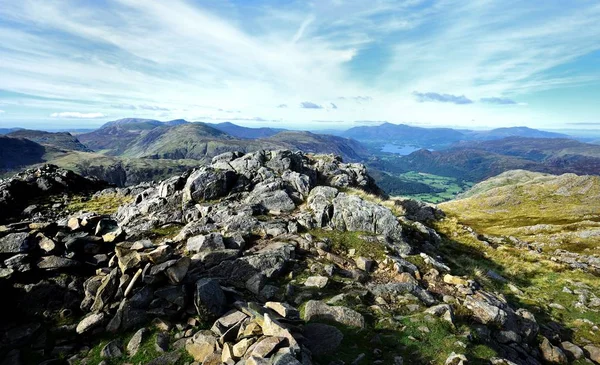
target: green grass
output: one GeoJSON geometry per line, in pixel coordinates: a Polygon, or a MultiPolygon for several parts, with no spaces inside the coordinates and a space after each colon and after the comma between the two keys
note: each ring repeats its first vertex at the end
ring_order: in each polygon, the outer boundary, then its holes
{"type": "Polygon", "coordinates": [[[445,203],[440,206],[443,210],[481,233],[502,236],[513,236],[530,243],[537,242],[549,245],[549,251],[559,247],[574,252],[582,252],[587,249],[586,254],[599,253],[598,237],[592,233],[600,234],[600,178],[596,177],[571,175],[555,176],[523,172],[521,178],[526,180],[519,180],[518,172],[509,172],[477,185],[466,198],[445,203]]]}
{"type": "Polygon", "coordinates": [[[356,249],[355,257],[363,256],[378,260],[385,258],[385,249],[383,245],[377,242],[369,242],[360,237],[373,237],[373,234],[362,232],[345,232],[334,230],[313,229],[309,233],[319,240],[329,239],[331,246],[333,252],[347,256],[350,249],[356,249]]]}
{"type": "Polygon", "coordinates": [[[455,178],[431,174],[412,171],[403,174],[399,174],[398,177],[410,181],[426,184],[438,192],[430,193],[406,195],[407,196],[416,199],[436,204],[453,199],[455,198],[457,194],[461,193],[473,186],[473,182],[463,181],[455,178]]]}
{"type": "Polygon", "coordinates": [[[487,287],[503,293],[514,307],[523,307],[533,312],[539,324],[559,323],[563,330],[564,337],[580,344],[589,341],[596,344],[600,343],[600,332],[590,332],[590,325],[578,324],[578,320],[587,319],[595,323],[600,323],[600,313],[575,307],[578,296],[562,292],[564,287],[576,289],[575,283],[585,284],[594,295],[600,295],[597,276],[581,270],[576,270],[550,260],[550,256],[507,245],[495,249],[480,242],[464,229],[457,219],[451,217],[437,223],[434,228],[444,236],[440,250],[445,262],[452,268],[452,272],[459,275],[467,275],[475,278],[487,287]],[[517,295],[510,290],[508,284],[496,282],[486,277],[485,273],[491,269],[506,278],[520,289],[525,294],[517,295]],[[555,309],[548,306],[551,302],[564,306],[565,310],[555,309]]]}
{"type": "Polygon", "coordinates": [[[330,323],[338,328],[344,335],[342,343],[333,355],[317,356],[315,360],[315,364],[327,364],[332,361],[338,359],[351,364],[361,353],[366,355],[363,363],[367,364],[377,360],[382,360],[384,364],[392,364],[395,356],[403,356],[405,363],[416,364],[443,364],[449,355],[453,352],[465,354],[468,358],[470,364],[489,364],[489,358],[497,355],[496,351],[476,338],[472,341],[468,341],[463,334],[469,328],[464,324],[455,329],[447,323],[438,319],[429,320],[424,316],[420,314],[411,316],[399,317],[393,321],[382,320],[377,323],[370,323],[366,329],[360,330],[335,323],[330,323]],[[373,349],[381,349],[381,356],[375,356],[373,349]],[[420,327],[427,327],[429,332],[420,331],[420,327]],[[466,344],[466,348],[460,345],[459,342],[466,344]]]}
{"type": "MultiPolygon", "coordinates": [[[[145,364],[158,357],[165,354],[157,351],[154,346],[158,332],[156,331],[150,331],[146,333],[138,351],[134,356],[129,357],[126,350],[126,347],[129,341],[133,336],[134,332],[130,332],[125,334],[115,336],[109,338],[106,334],[90,351],[86,359],[88,365],[96,365],[103,361],[110,365],[133,364],[145,364]],[[122,344],[123,356],[111,359],[105,359],[101,357],[101,350],[106,344],[114,340],[118,340],[122,344]]],[[[182,356],[176,364],[181,365],[192,362],[193,358],[183,349],[181,351],[182,356]]],[[[170,333],[171,336],[175,333],[170,333]]],[[[173,352],[173,349],[168,350],[173,352]]]]}
{"type": "Polygon", "coordinates": [[[106,194],[101,196],[89,198],[85,196],[73,196],[67,207],[68,211],[75,212],[79,211],[94,212],[100,214],[115,214],[120,206],[132,201],[132,197],[123,196],[116,194],[106,194]]]}
{"type": "Polygon", "coordinates": [[[172,238],[178,234],[181,230],[182,226],[178,224],[170,224],[165,226],[152,228],[149,232],[150,232],[150,238],[172,238]]]}

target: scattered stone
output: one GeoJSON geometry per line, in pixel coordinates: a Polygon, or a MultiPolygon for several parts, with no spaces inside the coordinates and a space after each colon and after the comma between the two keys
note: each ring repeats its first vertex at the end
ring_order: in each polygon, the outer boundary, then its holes
{"type": "Polygon", "coordinates": [[[312,276],[307,278],[304,284],[305,286],[310,287],[323,288],[328,285],[329,280],[327,277],[323,276],[312,276]]]}
{"type": "Polygon", "coordinates": [[[171,266],[166,270],[166,274],[170,281],[174,284],[178,284],[182,282],[187,273],[191,263],[191,259],[184,256],[178,260],[175,264],[171,266]]]}
{"type": "Polygon", "coordinates": [[[600,347],[593,345],[588,345],[584,346],[584,351],[585,353],[589,358],[590,359],[598,364],[600,364],[600,347]]]}
{"type": "Polygon", "coordinates": [[[123,355],[120,343],[116,340],[113,340],[106,344],[101,350],[100,356],[103,358],[108,359],[117,358],[122,356],[123,355]]]}
{"type": "Polygon", "coordinates": [[[585,356],[584,351],[578,346],[570,342],[566,341],[565,341],[561,343],[561,347],[563,351],[566,355],[572,359],[580,359],[585,356]]]}
{"type": "Polygon", "coordinates": [[[233,344],[232,352],[234,357],[239,358],[243,357],[252,344],[256,341],[255,340],[254,338],[250,337],[251,338],[244,338],[234,345],[233,344]]]}
{"type": "Polygon", "coordinates": [[[159,332],[156,336],[156,338],[154,346],[157,352],[164,352],[168,351],[169,347],[169,335],[165,332],[159,332]]]}
{"type": "Polygon", "coordinates": [[[568,360],[566,356],[560,348],[552,345],[548,339],[544,337],[541,344],[538,346],[545,361],[554,364],[567,364],[568,360]]]}
{"type": "Polygon", "coordinates": [[[211,233],[207,235],[200,235],[192,237],[187,240],[187,251],[192,252],[198,252],[208,250],[223,250],[226,248],[223,239],[222,235],[217,233],[211,233]]]}
{"type": "Polygon", "coordinates": [[[309,323],[303,327],[303,333],[306,340],[305,344],[314,356],[334,354],[341,343],[344,337],[341,331],[340,331],[335,327],[330,325],[318,323],[309,323]]]}
{"type": "Polygon", "coordinates": [[[448,284],[455,285],[460,285],[467,286],[468,284],[468,282],[466,280],[456,276],[454,276],[450,274],[445,274],[443,278],[443,281],[448,284]]]}
{"type": "Polygon", "coordinates": [[[330,306],[321,301],[310,300],[305,304],[304,320],[308,321],[317,320],[322,320],[335,322],[352,327],[364,328],[365,324],[364,317],[359,313],[349,308],[341,306],[330,306]]]}
{"type": "Polygon", "coordinates": [[[137,354],[147,332],[146,328],[142,328],[135,332],[135,333],[130,340],[127,345],[127,352],[129,356],[133,356],[137,354]]]}
{"type": "Polygon", "coordinates": [[[286,303],[276,302],[265,302],[265,307],[271,309],[281,316],[287,319],[291,319],[293,320],[300,319],[300,313],[297,309],[286,303]]]}
{"type": "Polygon", "coordinates": [[[265,358],[272,354],[282,343],[284,339],[277,337],[266,337],[261,340],[257,342],[252,351],[251,355],[255,357],[261,358],[265,358]]]}
{"type": "Polygon", "coordinates": [[[357,267],[361,270],[362,270],[366,272],[370,272],[374,264],[374,261],[368,258],[362,257],[358,257],[355,261],[357,267]]]}
{"type": "Polygon", "coordinates": [[[193,337],[192,341],[188,342],[185,347],[186,351],[193,357],[195,361],[202,363],[206,360],[205,359],[214,353],[217,347],[217,342],[216,338],[199,333],[198,333],[193,337]]]}
{"type": "Polygon", "coordinates": [[[447,365],[463,365],[467,363],[467,359],[465,355],[461,354],[457,354],[453,352],[452,352],[448,358],[446,360],[444,364],[447,365]]]}
{"type": "Polygon", "coordinates": [[[22,232],[24,233],[11,233],[1,238],[0,253],[5,254],[15,254],[25,252],[29,250],[30,246],[29,233],[22,232]]]}
{"type": "Polygon", "coordinates": [[[195,286],[194,303],[199,315],[203,316],[216,317],[222,315],[225,309],[226,302],[225,294],[217,281],[209,278],[205,278],[197,281],[195,286]]]}
{"type": "Polygon", "coordinates": [[[101,326],[104,321],[106,317],[106,313],[93,313],[80,321],[76,328],[76,332],[79,334],[83,334],[93,329],[101,326]]]}

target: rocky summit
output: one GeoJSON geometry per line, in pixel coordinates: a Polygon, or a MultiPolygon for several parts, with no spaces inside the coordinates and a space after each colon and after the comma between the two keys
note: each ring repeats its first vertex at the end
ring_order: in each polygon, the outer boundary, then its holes
{"type": "MultiPolygon", "coordinates": [[[[0,183],[0,284],[4,299],[0,313],[0,364],[317,364],[330,365],[353,364],[555,364],[600,362],[600,348],[592,341],[565,335],[524,302],[522,306],[499,290],[499,285],[512,285],[516,293],[521,289],[491,269],[485,273],[493,282],[472,275],[446,260],[451,234],[438,231],[445,214],[434,206],[410,200],[386,198],[361,164],[345,163],[334,155],[311,155],[285,150],[248,153],[228,152],[213,158],[211,163],[156,183],[119,188],[51,166],[30,170],[0,183]]],[[[588,290],[584,303],[591,312],[600,303],[588,290]]],[[[463,249],[449,255],[468,255],[463,249]]]]}

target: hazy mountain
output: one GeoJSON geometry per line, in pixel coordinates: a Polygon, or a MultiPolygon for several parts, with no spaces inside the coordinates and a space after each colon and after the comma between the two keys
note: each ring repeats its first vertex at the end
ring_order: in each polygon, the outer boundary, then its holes
{"type": "Polygon", "coordinates": [[[429,147],[439,145],[448,145],[466,138],[462,132],[449,128],[426,128],[410,126],[402,124],[385,123],[377,126],[360,126],[349,129],[341,134],[342,136],[355,139],[361,141],[379,141],[387,143],[391,143],[412,144],[424,147],[429,147]]]}
{"type": "Polygon", "coordinates": [[[205,123],[212,127],[224,132],[230,135],[238,138],[249,139],[253,139],[264,138],[272,136],[285,130],[286,129],[274,128],[269,128],[265,127],[259,128],[252,128],[240,126],[229,122],[224,122],[222,123],[205,123]]]}
{"type": "Polygon", "coordinates": [[[598,145],[580,142],[572,139],[562,138],[554,138],[550,139],[536,138],[510,137],[498,140],[463,142],[456,145],[456,148],[465,148],[482,150],[512,156],[516,156],[538,161],[543,161],[555,157],[562,157],[578,155],[600,158],[600,148],[598,145]]]}
{"type": "Polygon", "coordinates": [[[459,178],[474,181],[479,181],[509,170],[520,169],[558,174],[570,172],[581,174],[600,174],[600,146],[580,142],[568,139],[546,139],[512,137],[499,140],[475,142],[463,142],[445,151],[433,151],[421,150],[400,158],[395,164],[396,168],[407,171],[417,171],[459,178]]]}
{"type": "Polygon", "coordinates": [[[0,135],[4,135],[21,129],[23,128],[0,128],[0,135]]]}
{"type": "Polygon", "coordinates": [[[331,153],[342,156],[346,160],[353,161],[357,161],[366,157],[370,154],[363,145],[357,141],[350,139],[337,136],[317,134],[303,131],[286,131],[277,134],[271,137],[258,140],[261,142],[275,143],[287,148],[298,150],[309,153],[331,153]]]}
{"type": "Polygon", "coordinates": [[[500,139],[508,137],[542,138],[568,138],[569,136],[565,134],[544,131],[521,126],[522,127],[515,127],[499,128],[486,131],[472,131],[466,134],[469,139],[482,140],[491,140],[500,139]]]}
{"type": "Polygon", "coordinates": [[[85,146],[74,136],[67,132],[57,132],[55,133],[42,131],[21,129],[8,134],[5,136],[16,138],[24,138],[48,147],[52,147],[61,150],[86,151],[90,152],[91,150],[85,146]]]}

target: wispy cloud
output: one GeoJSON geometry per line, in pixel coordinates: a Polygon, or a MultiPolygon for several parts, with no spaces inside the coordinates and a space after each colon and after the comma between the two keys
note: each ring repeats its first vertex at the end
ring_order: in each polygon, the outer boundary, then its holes
{"type": "Polygon", "coordinates": [[[334,109],[338,109],[337,105],[333,103],[330,103],[331,108],[334,109]]]}
{"type": "Polygon", "coordinates": [[[588,126],[600,126],[600,122],[568,122],[567,125],[588,126]]]}
{"type": "Polygon", "coordinates": [[[479,101],[483,103],[490,104],[505,105],[509,105],[518,104],[517,102],[513,100],[508,98],[494,97],[491,97],[487,98],[481,98],[479,101]]]}
{"type": "Polygon", "coordinates": [[[140,105],[139,108],[144,110],[161,111],[168,111],[171,109],[154,105],[140,105]]]}
{"type": "Polygon", "coordinates": [[[320,109],[324,108],[320,105],[312,102],[305,101],[300,103],[300,107],[306,109],[320,109]]]}
{"type": "Polygon", "coordinates": [[[260,115],[267,119],[303,123],[307,112],[298,114],[295,100],[312,100],[323,109],[330,109],[328,101],[336,101],[336,117],[350,122],[357,119],[421,123],[443,121],[456,125],[470,125],[473,119],[496,125],[509,124],[516,120],[534,123],[561,123],[565,120],[588,120],[598,114],[591,89],[600,82],[600,71],[587,57],[600,49],[600,3],[593,1],[579,1],[568,7],[557,1],[535,5],[517,0],[487,0],[483,1],[359,0],[272,3],[258,0],[251,7],[241,1],[218,2],[109,0],[104,2],[22,0],[1,2],[0,11],[0,87],[12,93],[32,96],[10,100],[10,116],[20,115],[21,120],[34,120],[60,110],[93,110],[105,115],[186,118],[213,113],[218,117],[227,117],[225,110],[239,110],[246,116],[260,115]],[[555,90],[557,103],[547,99],[523,108],[498,108],[497,95],[509,95],[516,100],[534,100],[529,96],[545,90],[555,90]],[[584,95],[578,110],[567,110],[563,96],[576,88],[584,95]],[[435,109],[423,101],[438,102],[435,109]],[[462,109],[456,105],[474,104],[462,109]]]}
{"type": "Polygon", "coordinates": [[[460,105],[467,104],[472,104],[473,102],[472,100],[463,95],[442,94],[433,92],[429,92],[423,93],[415,91],[413,93],[418,102],[432,102],[451,103],[460,105]]]}
{"type": "Polygon", "coordinates": [[[281,108],[286,108],[289,106],[286,104],[280,104],[276,107],[281,108]]]}
{"type": "Polygon", "coordinates": [[[134,105],[126,104],[112,104],[111,107],[116,109],[131,110],[135,110],[138,108],[134,105]]]}
{"type": "Polygon", "coordinates": [[[95,112],[91,113],[71,112],[58,112],[56,113],[52,113],[50,116],[54,118],[60,118],[87,119],[91,119],[102,118],[106,116],[102,113],[95,112]]]}
{"type": "Polygon", "coordinates": [[[6,112],[4,110],[0,110],[0,114],[4,114],[6,112]]]}

